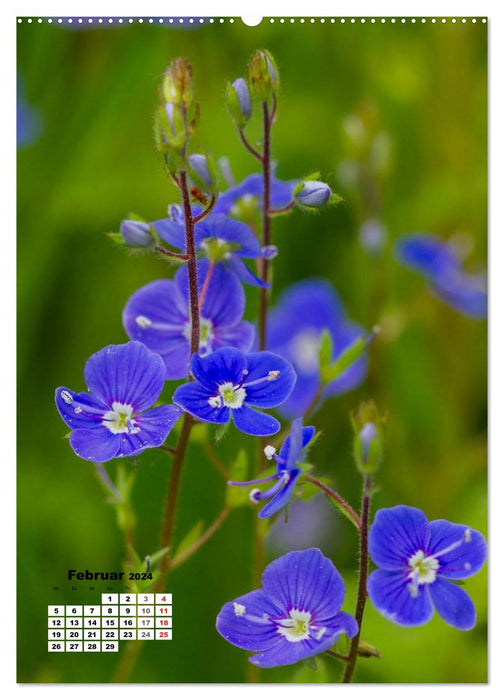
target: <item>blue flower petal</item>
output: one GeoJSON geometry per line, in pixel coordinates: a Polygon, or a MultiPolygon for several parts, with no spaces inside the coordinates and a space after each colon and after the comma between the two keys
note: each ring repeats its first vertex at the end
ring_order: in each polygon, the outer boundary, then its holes
{"type": "Polygon", "coordinates": [[[248,372],[244,386],[247,392],[246,401],[250,405],[262,408],[271,408],[279,405],[290,395],[295,383],[296,375],[291,365],[283,358],[273,353],[265,351],[247,354],[247,368],[248,372]],[[267,377],[271,371],[279,373],[276,379],[269,381],[258,381],[267,377]]]}
{"type": "Polygon", "coordinates": [[[91,394],[84,392],[80,393],[76,393],[65,387],[59,387],[55,393],[55,399],[56,405],[61,417],[67,426],[73,429],[81,428],[86,429],[91,429],[101,424],[105,412],[109,410],[108,406],[95,399],[91,394]]]}
{"type": "Polygon", "coordinates": [[[77,429],[73,431],[70,437],[70,444],[77,455],[84,460],[95,462],[104,462],[108,461],[116,456],[120,448],[121,438],[121,434],[114,434],[105,427],[98,427],[94,429],[77,429]]]}
{"type": "Polygon", "coordinates": [[[245,355],[235,348],[227,347],[219,349],[205,357],[201,357],[196,354],[194,354],[191,360],[191,371],[196,380],[204,387],[213,394],[217,389],[218,385],[225,382],[231,382],[236,385],[241,381],[246,365],[245,355]]]}
{"type": "Polygon", "coordinates": [[[303,375],[296,372],[297,374],[296,382],[291,393],[284,403],[277,409],[282,417],[291,418],[304,415],[311,405],[319,386],[319,378],[318,373],[313,375],[303,375]]]}
{"type": "Polygon", "coordinates": [[[289,435],[281,446],[278,456],[286,462],[289,468],[293,467],[300,458],[303,450],[306,446],[313,438],[316,432],[316,428],[312,426],[302,427],[301,440],[298,449],[291,450],[292,437],[289,435]]]}
{"type": "Polygon", "coordinates": [[[353,638],[358,632],[359,628],[356,619],[348,613],[340,611],[335,615],[330,618],[324,620],[324,625],[334,631],[339,631],[344,633],[349,638],[353,638]]]}
{"type": "Polygon", "coordinates": [[[472,317],[481,319],[486,317],[487,313],[487,294],[482,276],[476,275],[471,275],[458,271],[452,271],[443,275],[439,275],[437,279],[433,280],[432,285],[433,290],[442,300],[463,313],[472,317]]]}
{"type": "Polygon", "coordinates": [[[179,406],[185,411],[195,417],[204,422],[224,424],[230,420],[230,410],[228,407],[214,408],[209,405],[208,401],[212,394],[205,388],[194,382],[189,382],[177,388],[173,396],[173,402],[179,406]]]}
{"type": "Polygon", "coordinates": [[[230,346],[235,347],[243,353],[249,352],[254,342],[255,336],[255,326],[251,323],[246,321],[242,321],[233,326],[215,329],[215,332],[213,345],[215,349],[222,347],[230,346]]]}
{"type": "Polygon", "coordinates": [[[301,469],[293,469],[290,475],[290,478],[286,485],[276,494],[271,499],[262,509],[258,514],[258,518],[267,518],[273,516],[285,507],[290,500],[295,490],[299,476],[301,473],[301,469]]]}
{"type": "Polygon", "coordinates": [[[409,582],[406,574],[394,571],[379,569],[372,572],[367,581],[367,591],[373,606],[388,619],[401,626],[418,626],[426,623],[432,618],[434,610],[430,595],[429,594],[429,584],[420,585],[416,597],[412,596],[408,587],[409,582]]]}
{"type": "MultiPolygon", "coordinates": [[[[264,187],[263,175],[260,173],[255,173],[249,176],[238,185],[221,194],[218,199],[214,211],[225,214],[232,213],[233,208],[238,201],[242,198],[248,196],[254,197],[261,201],[264,187]]],[[[283,208],[291,202],[296,181],[284,181],[278,180],[272,171],[270,182],[270,199],[272,208],[283,208]]]]}
{"type": "Polygon", "coordinates": [[[487,551],[485,539],[482,534],[461,524],[454,524],[446,520],[437,520],[429,522],[430,538],[428,545],[428,553],[433,555],[446,549],[455,544],[462,543],[457,547],[437,558],[440,564],[439,575],[450,579],[464,579],[478,572],[485,563],[487,551]],[[464,540],[468,531],[470,539],[467,543],[464,540]]]}
{"type": "Polygon", "coordinates": [[[277,419],[267,414],[262,413],[253,409],[244,404],[241,408],[232,410],[232,415],[235,426],[244,433],[256,436],[267,436],[275,434],[279,431],[281,426],[277,419]]]}
{"type": "Polygon", "coordinates": [[[401,505],[391,508],[382,509],[377,512],[369,533],[369,553],[374,563],[384,569],[390,571],[403,570],[407,565],[409,558],[420,550],[426,552],[430,535],[428,521],[423,512],[418,509],[401,505]]]}
{"type": "Polygon", "coordinates": [[[136,341],[132,341],[123,345],[110,345],[91,356],[86,363],[84,373],[86,382],[89,389],[93,394],[109,406],[114,402],[132,405],[135,412],[149,408],[159,397],[163,388],[165,377],[165,366],[160,356],[151,352],[145,345],[136,341]]]}
{"type": "Polygon", "coordinates": [[[435,607],[440,616],[450,625],[461,630],[470,630],[475,626],[476,620],[476,613],[474,605],[468,594],[461,587],[439,578],[428,587],[435,607]]]}
{"type": "Polygon", "coordinates": [[[282,640],[275,645],[266,650],[254,655],[249,658],[250,662],[262,668],[270,668],[278,666],[290,665],[296,663],[302,659],[311,657],[324,652],[335,644],[341,633],[337,632],[331,635],[329,634],[330,630],[327,630],[322,639],[318,641],[314,637],[294,643],[282,640]]]}
{"type": "Polygon", "coordinates": [[[289,552],[273,562],[265,569],[262,579],[262,587],[265,594],[276,606],[283,610],[294,608],[311,612],[319,623],[331,617],[341,608],[345,594],[345,586],[342,578],[332,562],[327,558],[323,556],[319,549],[312,548],[308,550],[289,552]]]}
{"type": "Polygon", "coordinates": [[[448,268],[460,268],[460,261],[453,249],[449,244],[430,234],[423,234],[419,233],[406,235],[399,238],[396,244],[396,250],[399,260],[406,265],[432,277],[437,275],[441,272],[448,268]]]}
{"type": "MultiPolygon", "coordinates": [[[[242,286],[235,276],[222,263],[213,267],[208,287],[201,310],[201,316],[205,319],[210,319],[214,327],[232,326],[241,321],[245,307],[245,294],[242,286]]],[[[206,278],[210,265],[206,258],[198,262],[198,281],[200,293],[206,278]]],[[[185,266],[182,271],[186,272],[187,268],[185,266]]]]}
{"type": "MultiPolygon", "coordinates": [[[[282,618],[282,612],[273,605],[261,591],[257,590],[236,598],[233,602],[226,603],[222,608],[217,618],[216,625],[218,632],[230,643],[241,648],[251,651],[263,650],[275,645],[279,638],[276,625],[272,622],[265,619],[265,615],[272,619],[282,618]],[[241,606],[245,608],[242,615],[235,614],[236,606],[241,606]]],[[[243,612],[239,607],[238,611],[243,612]]]]}
{"type": "Polygon", "coordinates": [[[166,379],[179,379],[187,376],[188,372],[190,345],[185,333],[189,323],[188,301],[180,292],[176,284],[170,280],[159,280],[146,285],[133,294],[127,303],[123,313],[123,326],[131,339],[140,341],[152,351],[162,356],[166,367],[166,379]]]}
{"type": "Polygon", "coordinates": [[[262,288],[269,288],[270,284],[264,281],[249,269],[237,254],[231,254],[227,261],[231,270],[235,273],[239,280],[240,280],[245,284],[262,288]]]}
{"type": "Polygon", "coordinates": [[[152,222],[152,225],[160,238],[173,247],[182,251],[185,251],[186,244],[185,237],[185,229],[184,224],[167,218],[152,222]]]}
{"type": "Polygon", "coordinates": [[[243,223],[227,217],[221,214],[211,214],[195,226],[195,233],[198,247],[201,246],[201,242],[207,238],[217,238],[229,243],[237,244],[241,247],[235,252],[238,256],[248,258],[256,258],[261,256],[262,250],[258,240],[249,227],[243,223]]]}
{"type": "Polygon", "coordinates": [[[182,414],[182,411],[176,406],[168,404],[156,407],[145,412],[135,418],[135,423],[140,429],[139,433],[122,434],[129,439],[129,442],[135,452],[142,451],[147,447],[156,447],[162,445],[170,432],[182,414]]]}

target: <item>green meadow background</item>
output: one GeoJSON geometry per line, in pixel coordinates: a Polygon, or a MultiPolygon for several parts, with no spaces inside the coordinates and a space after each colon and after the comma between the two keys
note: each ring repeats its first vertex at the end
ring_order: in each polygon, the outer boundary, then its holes
{"type": "MultiPolygon", "coordinates": [[[[255,48],[269,48],[279,63],[282,85],[272,147],[280,179],[297,178],[317,170],[346,200],[337,208],[311,217],[298,212],[274,221],[274,240],[281,252],[275,261],[274,298],[292,282],[315,275],[331,280],[343,300],[350,318],[368,328],[380,323],[383,331],[370,350],[370,375],[359,389],[327,402],[314,421],[324,434],[310,455],[312,463],[357,507],[361,485],[351,457],[350,411],[370,397],[389,415],[385,452],[373,509],[404,503],[422,508],[430,519],[445,518],[487,532],[486,408],[487,400],[487,323],[466,318],[434,297],[421,277],[395,263],[393,241],[404,232],[422,231],[457,240],[468,249],[467,268],[486,264],[487,53],[486,24],[413,24],[269,23],[250,29],[238,21],[191,27],[142,25],[73,29],[43,23],[18,25],[18,70],[27,102],[40,113],[39,138],[18,150],[18,582],[18,681],[33,683],[103,682],[111,679],[119,654],[51,654],[47,653],[47,604],[96,602],[101,588],[93,592],[81,584],[75,592],[66,578],[67,569],[119,570],[126,554],[115,516],[91,464],[77,458],[64,438],[66,430],[54,407],[54,389],[61,384],[83,391],[83,366],[88,356],[108,344],[127,341],[120,317],[129,295],[148,281],[172,274],[173,269],[152,256],[129,256],[106,237],[131,210],[150,220],[163,217],[177,193],[166,177],[153,147],[152,118],[162,71],[174,56],[190,57],[202,120],[193,143],[193,151],[228,157],[237,182],[258,167],[241,145],[222,101],[226,82],[243,74],[246,61],[255,48]],[[376,212],[387,233],[384,253],[373,259],[362,250],[357,233],[366,213],[366,203],[344,175],[353,159],[365,165],[367,155],[350,142],[351,115],[360,115],[388,152],[387,164],[375,173],[380,202],[376,212]]],[[[174,641],[147,643],[131,682],[244,682],[248,654],[226,643],[215,631],[215,617],[223,603],[251,589],[252,524],[257,512],[249,505],[236,509],[212,540],[192,559],[173,573],[167,585],[174,597],[174,641]]],[[[368,605],[361,637],[380,649],[381,659],[361,660],[355,677],[359,683],[485,682],[487,677],[487,568],[465,584],[477,607],[478,625],[469,633],[450,628],[437,616],[425,627],[405,629],[391,624],[368,605]]],[[[321,499],[296,529],[292,514],[287,533],[268,540],[268,559],[279,556],[288,536],[291,549],[317,545],[334,561],[348,583],[344,610],[354,610],[357,533],[321,499]]],[[[124,464],[136,477],[133,499],[137,513],[136,548],[142,558],[156,549],[170,459],[159,452],[124,464]]],[[[196,444],[190,449],[183,474],[176,537],[178,543],[199,519],[209,524],[222,508],[224,481],[196,444]]],[[[301,665],[261,671],[261,682],[337,682],[341,663],[327,657],[315,673],[301,665]]],[[[228,465],[242,446],[253,456],[256,441],[232,429],[218,452],[228,465]]],[[[248,288],[247,318],[253,319],[257,290],[248,288]]],[[[169,383],[164,396],[169,400],[175,384],[169,383]]],[[[113,479],[117,464],[106,465],[113,479]]]]}

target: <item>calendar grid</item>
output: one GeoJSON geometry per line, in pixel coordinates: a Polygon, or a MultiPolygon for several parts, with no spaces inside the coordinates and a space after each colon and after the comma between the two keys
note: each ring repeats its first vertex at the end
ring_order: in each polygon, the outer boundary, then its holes
{"type": "Polygon", "coordinates": [[[48,605],[48,652],[118,652],[120,641],[164,640],[169,642],[173,637],[172,623],[173,603],[172,593],[143,594],[119,593],[103,593],[100,602],[94,605],[48,605]]]}

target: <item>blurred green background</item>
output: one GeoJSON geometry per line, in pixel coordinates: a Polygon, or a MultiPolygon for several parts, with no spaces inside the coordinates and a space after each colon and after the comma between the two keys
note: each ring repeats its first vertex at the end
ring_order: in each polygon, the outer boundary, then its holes
{"type": "MultiPolygon", "coordinates": [[[[38,110],[41,128],[36,141],[18,150],[18,359],[19,405],[18,531],[19,681],[24,682],[101,682],[111,679],[118,654],[47,654],[47,604],[96,602],[98,593],[81,586],[75,592],[66,580],[67,569],[118,570],[125,555],[121,534],[92,465],[78,459],[63,438],[66,431],[52,400],[58,384],[84,390],[82,370],[88,356],[107,344],[126,342],[120,314],[129,295],[143,284],[173,271],[154,257],[128,257],[106,237],[131,210],[150,220],[162,217],[177,194],[165,176],[153,147],[152,118],[162,71],[174,56],[191,58],[202,119],[192,150],[229,157],[236,180],[258,169],[239,141],[223,104],[224,84],[242,74],[253,49],[267,47],[278,60],[283,85],[272,145],[280,177],[287,180],[318,170],[345,198],[343,205],[314,217],[298,213],[275,220],[273,236],[281,251],[275,263],[274,295],[296,280],[315,275],[330,279],[342,297],[350,318],[369,328],[378,322],[384,330],[371,349],[369,378],[360,389],[326,403],[314,422],[324,433],[310,459],[355,506],[361,489],[352,460],[349,412],[371,396],[390,417],[385,454],[373,509],[404,503],[422,508],[430,519],[443,517],[486,532],[486,324],[464,317],[431,295],[424,280],[393,261],[392,241],[403,232],[427,231],[448,239],[454,235],[469,249],[468,266],[486,261],[486,58],[486,24],[394,24],[268,23],[250,29],[239,21],[191,28],[142,25],[72,29],[46,24],[18,25],[18,69],[27,102],[38,110]],[[366,156],[350,140],[353,113],[387,143],[386,167],[375,174],[379,205],[372,204],[388,235],[384,254],[373,259],[362,250],[358,238],[359,225],[369,213],[369,204],[344,176],[349,160],[366,167],[366,156]]],[[[130,680],[136,682],[244,682],[248,654],[227,644],[214,629],[220,605],[251,588],[252,523],[256,512],[249,506],[235,510],[219,532],[196,556],[171,575],[168,587],[174,594],[174,641],[148,644],[130,680]]],[[[465,633],[452,629],[437,617],[425,627],[406,629],[391,624],[368,605],[361,637],[380,648],[382,660],[361,660],[355,679],[360,682],[486,682],[486,569],[466,584],[479,612],[476,629],[465,633]]],[[[183,474],[177,541],[200,519],[209,524],[222,507],[224,481],[197,445],[191,447],[183,474]]],[[[142,557],[156,550],[163,496],[171,461],[164,454],[147,454],[138,459],[134,496],[138,519],[135,546],[142,557]]],[[[349,522],[327,510],[322,498],[322,517],[311,541],[331,557],[347,581],[346,611],[354,610],[357,538],[349,522]]],[[[317,674],[301,666],[262,671],[263,682],[339,680],[340,662],[328,658],[317,674]]],[[[240,444],[253,454],[255,440],[232,431],[219,449],[224,462],[231,462],[240,444]]],[[[247,318],[253,318],[257,292],[248,289],[247,318]]],[[[281,553],[279,541],[269,541],[268,557],[281,553]]],[[[296,545],[295,527],[288,536],[296,545]]],[[[113,478],[117,465],[108,463],[113,478]]]]}

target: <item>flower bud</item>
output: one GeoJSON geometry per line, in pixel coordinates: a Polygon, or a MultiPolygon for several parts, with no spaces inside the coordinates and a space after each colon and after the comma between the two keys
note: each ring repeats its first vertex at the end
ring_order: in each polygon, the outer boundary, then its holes
{"type": "Polygon", "coordinates": [[[361,472],[369,474],[375,471],[381,461],[382,451],[382,444],[380,432],[373,423],[369,422],[364,425],[356,436],[354,442],[354,455],[358,468],[361,472]]]}
{"type": "Polygon", "coordinates": [[[298,184],[294,190],[294,198],[297,204],[301,205],[303,207],[313,209],[321,208],[329,202],[332,194],[330,187],[325,183],[315,180],[308,180],[298,184]]]}
{"type": "Polygon", "coordinates": [[[168,103],[179,104],[183,102],[187,105],[191,103],[193,95],[192,82],[192,67],[188,59],[183,58],[179,58],[172,61],[166,70],[163,78],[162,91],[164,101],[168,103]]]}
{"type": "Polygon", "coordinates": [[[247,67],[251,89],[262,100],[266,100],[274,94],[280,87],[279,73],[273,56],[266,50],[259,50],[254,53],[249,62],[247,67]]]}
{"type": "Polygon", "coordinates": [[[238,127],[242,129],[251,117],[251,100],[249,88],[245,80],[240,77],[227,87],[226,96],[227,106],[232,117],[238,127]]]}
{"type": "Polygon", "coordinates": [[[213,168],[205,155],[198,154],[194,154],[189,156],[188,160],[190,177],[195,185],[204,192],[209,193],[213,192],[215,188],[215,178],[212,172],[213,168]]]}
{"type": "Polygon", "coordinates": [[[133,248],[138,248],[149,247],[153,245],[155,240],[150,230],[149,224],[140,221],[130,220],[125,220],[121,222],[120,233],[127,246],[133,248]]]}

